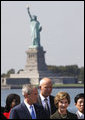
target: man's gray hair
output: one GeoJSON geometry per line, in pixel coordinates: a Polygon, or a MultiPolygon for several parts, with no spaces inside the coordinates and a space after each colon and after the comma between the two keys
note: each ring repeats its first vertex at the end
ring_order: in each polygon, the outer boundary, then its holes
{"type": "Polygon", "coordinates": [[[36,87],[30,84],[25,84],[24,86],[23,84],[22,93],[23,96],[26,94],[30,95],[32,92],[34,87],[35,89],[36,87]]]}
{"type": "Polygon", "coordinates": [[[41,79],[39,83],[39,87],[40,86],[46,81],[43,79],[41,79]]]}
{"type": "Polygon", "coordinates": [[[39,86],[43,86],[41,85],[46,82],[48,79],[53,85],[53,83],[50,78],[42,78],[39,83],[39,86]]]}

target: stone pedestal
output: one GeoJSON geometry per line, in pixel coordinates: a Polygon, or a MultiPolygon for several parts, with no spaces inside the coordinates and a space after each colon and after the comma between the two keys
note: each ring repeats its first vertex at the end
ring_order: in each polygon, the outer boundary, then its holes
{"type": "Polygon", "coordinates": [[[26,52],[27,56],[27,59],[24,71],[20,71],[20,73],[18,74],[12,74],[11,73],[10,78],[15,78],[18,80],[20,79],[17,79],[18,78],[28,78],[30,79],[30,83],[33,84],[39,84],[40,79],[44,78],[42,77],[47,77],[52,79],[53,83],[55,81],[57,81],[57,83],[62,83],[62,80],[58,78],[57,79],[57,75],[52,73],[49,71],[48,72],[47,66],[45,62],[45,55],[46,51],[43,50],[43,47],[38,47],[32,48],[33,47],[29,48],[26,52]]]}
{"type": "Polygon", "coordinates": [[[45,53],[46,53],[43,49],[43,47],[40,47],[36,48],[30,48],[26,51],[27,55],[27,62],[25,67],[25,71],[29,71],[27,72],[33,71],[31,72],[40,71],[46,71],[47,69],[47,67],[45,61],[45,53]]]}

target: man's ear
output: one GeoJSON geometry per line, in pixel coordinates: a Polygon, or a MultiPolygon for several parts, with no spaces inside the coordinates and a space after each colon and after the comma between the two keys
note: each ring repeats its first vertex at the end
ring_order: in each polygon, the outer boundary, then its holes
{"type": "Polygon", "coordinates": [[[28,96],[28,94],[25,94],[24,97],[27,98],[28,96]]]}
{"type": "Polygon", "coordinates": [[[37,87],[40,89],[41,89],[41,86],[37,87]]]}

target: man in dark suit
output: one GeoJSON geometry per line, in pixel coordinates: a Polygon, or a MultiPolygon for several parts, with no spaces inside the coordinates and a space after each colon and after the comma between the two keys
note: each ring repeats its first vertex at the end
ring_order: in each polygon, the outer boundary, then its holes
{"type": "Polygon", "coordinates": [[[35,86],[29,85],[24,85],[22,89],[22,94],[24,97],[24,102],[23,102],[12,109],[10,113],[10,119],[46,119],[49,117],[47,117],[45,112],[42,106],[36,104],[37,100],[38,93],[37,88],[33,87],[35,86]]]}
{"type": "Polygon", "coordinates": [[[40,86],[39,84],[40,91],[40,95],[38,97],[38,104],[42,105],[44,109],[47,109],[47,113],[49,116],[50,118],[50,114],[51,116],[54,112],[55,114],[56,108],[54,104],[54,96],[51,95],[52,89],[52,84],[51,79],[47,78],[42,78],[44,79],[40,80],[40,86]],[[45,101],[46,101],[46,102],[45,103],[45,101]]]}

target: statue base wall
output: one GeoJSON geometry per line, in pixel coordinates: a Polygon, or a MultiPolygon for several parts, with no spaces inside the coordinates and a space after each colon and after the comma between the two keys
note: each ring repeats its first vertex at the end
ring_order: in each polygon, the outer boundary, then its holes
{"type": "Polygon", "coordinates": [[[57,75],[56,74],[52,74],[49,70],[48,72],[47,66],[45,62],[45,55],[46,51],[43,50],[43,47],[37,47],[39,48],[34,47],[36,48],[30,48],[26,51],[27,57],[27,59],[24,71],[20,71],[20,73],[18,74],[12,74],[11,73],[10,78],[29,78],[30,79],[30,83],[33,84],[37,85],[38,84],[39,84],[40,79],[44,78],[42,77],[47,77],[51,78],[53,82],[56,81],[58,82],[56,83],[62,83],[62,79],[57,78],[57,75]]]}
{"type": "Polygon", "coordinates": [[[65,83],[75,83],[75,79],[70,77],[66,77],[58,76],[57,74],[53,73],[47,69],[47,66],[45,62],[45,55],[46,51],[43,50],[43,47],[39,47],[41,48],[29,48],[26,52],[27,56],[27,59],[24,71],[20,71],[20,73],[18,74],[11,74],[9,79],[7,79],[5,83],[12,86],[12,85],[15,86],[19,86],[24,84],[28,84],[30,83],[34,85],[38,85],[40,80],[45,77],[47,77],[51,79],[52,81],[52,83],[62,84],[65,83]]]}

